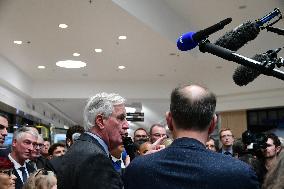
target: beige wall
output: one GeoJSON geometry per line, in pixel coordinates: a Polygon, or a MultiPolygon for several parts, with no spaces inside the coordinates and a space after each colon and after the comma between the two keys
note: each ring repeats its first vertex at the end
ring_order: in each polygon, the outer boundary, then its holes
{"type": "Polygon", "coordinates": [[[235,138],[240,138],[242,133],[246,130],[247,130],[247,122],[246,111],[244,110],[240,110],[242,111],[237,111],[223,112],[219,113],[221,120],[221,125],[220,129],[225,128],[230,128],[232,131],[235,138]]]}

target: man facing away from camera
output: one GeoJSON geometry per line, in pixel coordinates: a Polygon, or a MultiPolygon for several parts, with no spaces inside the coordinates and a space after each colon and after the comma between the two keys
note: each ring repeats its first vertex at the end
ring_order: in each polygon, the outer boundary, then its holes
{"type": "Polygon", "coordinates": [[[128,128],[128,124],[126,120],[125,99],[117,94],[100,93],[90,98],[84,110],[84,121],[85,133],[81,134],[80,138],[73,144],[63,158],[63,164],[61,168],[59,168],[58,175],[58,188],[63,189],[84,189],[89,188],[104,189],[117,189],[123,187],[120,175],[115,171],[110,158],[110,151],[122,144],[122,138],[126,135],[126,131],[128,128]]]}
{"type": "Polygon", "coordinates": [[[168,126],[175,140],[170,146],[158,152],[135,159],[126,169],[124,179],[125,189],[140,189],[144,188],[167,189],[177,188],[181,189],[185,189],[189,188],[194,189],[222,189],[226,188],[235,189],[251,189],[260,188],[256,176],[250,167],[244,163],[234,158],[210,151],[205,148],[205,143],[208,139],[208,135],[212,133],[217,123],[217,117],[215,114],[216,98],[214,94],[201,86],[195,85],[186,85],[188,86],[179,87],[173,90],[171,97],[170,112],[167,113],[166,118],[168,126]]]}

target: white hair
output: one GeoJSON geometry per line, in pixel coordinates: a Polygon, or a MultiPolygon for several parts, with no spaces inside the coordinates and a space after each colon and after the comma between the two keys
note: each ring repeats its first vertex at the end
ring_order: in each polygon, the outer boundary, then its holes
{"type": "Polygon", "coordinates": [[[36,137],[37,139],[39,135],[34,129],[35,128],[29,127],[22,127],[20,128],[19,128],[15,131],[13,135],[13,139],[18,140],[23,137],[25,133],[31,134],[32,135],[36,137]]]}
{"type": "Polygon", "coordinates": [[[112,114],[114,107],[112,106],[123,104],[125,103],[125,99],[119,95],[114,93],[110,93],[110,94],[104,92],[102,93],[96,94],[96,95],[88,99],[87,103],[84,110],[84,116],[83,114],[84,120],[84,127],[86,131],[90,130],[91,128],[95,126],[94,123],[95,119],[98,114],[100,114],[107,118],[112,114]]]}

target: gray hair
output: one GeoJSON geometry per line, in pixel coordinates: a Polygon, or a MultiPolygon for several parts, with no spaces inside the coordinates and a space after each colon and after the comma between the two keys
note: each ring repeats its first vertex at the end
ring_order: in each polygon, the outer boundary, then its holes
{"type": "Polygon", "coordinates": [[[91,128],[95,126],[94,123],[95,119],[98,114],[100,114],[107,118],[112,114],[114,107],[112,106],[123,104],[125,103],[125,99],[119,95],[114,93],[109,93],[111,94],[106,93],[102,93],[96,94],[96,95],[88,99],[87,103],[84,110],[84,116],[83,114],[84,120],[84,127],[86,131],[90,130],[91,128]]]}
{"type": "Polygon", "coordinates": [[[22,128],[18,128],[14,133],[13,136],[13,140],[18,140],[23,137],[23,135],[27,133],[32,135],[36,137],[37,139],[39,135],[37,132],[35,132],[34,128],[30,127],[20,127],[22,128]]]}

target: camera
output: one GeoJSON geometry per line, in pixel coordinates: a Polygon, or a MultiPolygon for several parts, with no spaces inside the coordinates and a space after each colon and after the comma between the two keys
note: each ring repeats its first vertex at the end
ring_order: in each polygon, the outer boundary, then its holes
{"type": "Polygon", "coordinates": [[[248,130],[242,134],[242,142],[247,146],[247,150],[253,152],[257,152],[261,150],[262,149],[266,149],[267,147],[267,143],[266,143],[268,139],[266,135],[262,133],[254,133],[248,130]]]}

